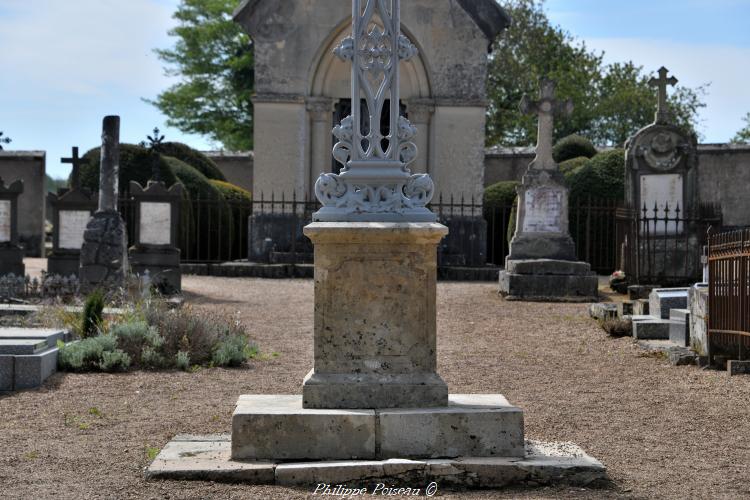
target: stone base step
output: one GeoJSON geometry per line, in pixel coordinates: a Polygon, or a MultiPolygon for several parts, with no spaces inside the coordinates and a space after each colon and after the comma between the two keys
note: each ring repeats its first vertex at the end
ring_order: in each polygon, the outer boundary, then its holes
{"type": "MultiPolygon", "coordinates": [[[[341,488],[367,488],[366,495],[382,495],[384,491],[375,491],[379,482],[390,488],[422,488],[421,494],[433,495],[445,488],[498,488],[513,485],[534,485],[565,484],[580,486],[604,486],[607,480],[606,469],[602,463],[587,454],[577,446],[569,443],[546,443],[526,441],[524,457],[469,457],[414,460],[408,459],[321,461],[290,463],[274,461],[232,461],[231,456],[231,443],[229,435],[196,436],[180,435],[169,442],[145,471],[146,479],[181,480],[195,480],[255,484],[273,484],[281,486],[297,486],[341,488]]],[[[323,496],[325,491],[316,491],[323,496]]]]}
{"type": "Polygon", "coordinates": [[[651,320],[633,321],[633,337],[637,339],[669,339],[670,335],[670,327],[672,322],[668,320],[656,319],[649,319],[651,320]]]}
{"type": "Polygon", "coordinates": [[[71,337],[70,333],[65,330],[28,328],[0,328],[0,341],[27,340],[45,340],[48,347],[56,347],[58,341],[68,341],[71,337]]]}
{"type": "Polygon", "coordinates": [[[523,410],[509,404],[502,395],[449,395],[448,406],[424,408],[361,409],[304,409],[301,395],[241,395],[232,420],[232,458],[237,459],[268,460],[369,460],[393,458],[447,458],[459,456],[524,456],[523,410]]]}

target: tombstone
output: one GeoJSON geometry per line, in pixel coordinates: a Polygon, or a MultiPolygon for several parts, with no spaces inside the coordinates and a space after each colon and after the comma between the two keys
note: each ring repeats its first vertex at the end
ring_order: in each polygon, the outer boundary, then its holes
{"type": "Polygon", "coordinates": [[[518,188],[519,196],[516,231],[510,245],[510,253],[506,260],[505,270],[499,273],[500,292],[509,300],[590,301],[596,301],[598,294],[598,278],[591,270],[589,264],[577,261],[575,245],[569,233],[568,208],[569,191],[564,182],[564,178],[552,156],[554,115],[571,114],[573,105],[571,101],[561,102],[555,99],[555,82],[548,79],[541,79],[541,100],[534,102],[524,95],[520,108],[525,114],[537,114],[539,118],[538,139],[535,158],[530,164],[518,188]]]}
{"type": "Polygon", "coordinates": [[[626,166],[625,187],[626,217],[632,221],[633,227],[629,229],[627,252],[630,256],[625,272],[640,283],[656,282],[664,284],[693,276],[696,281],[701,277],[701,253],[702,228],[695,224],[686,223],[688,219],[694,219],[698,216],[700,204],[697,182],[698,165],[697,140],[694,134],[677,126],[667,103],[667,87],[676,85],[679,81],[674,77],[668,77],[668,70],[663,67],[658,70],[658,78],[653,78],[648,82],[658,91],[658,103],[654,122],[639,131],[626,142],[626,166]]]}
{"type": "Polygon", "coordinates": [[[7,186],[0,177],[0,277],[10,274],[25,276],[25,266],[23,262],[23,250],[19,245],[18,222],[18,199],[24,189],[24,184],[20,179],[7,186]]]}
{"type": "Polygon", "coordinates": [[[182,194],[182,185],[177,183],[167,189],[163,181],[149,181],[145,190],[138,182],[130,181],[130,193],[136,205],[135,212],[135,243],[129,250],[129,256],[132,272],[140,276],[148,271],[152,281],[164,293],[179,293],[181,288],[180,250],[177,246],[182,194]]]}
{"type": "Polygon", "coordinates": [[[85,161],[78,156],[79,151],[77,147],[73,147],[71,157],[61,159],[61,163],[68,163],[72,165],[70,189],[61,189],[56,193],[48,193],[48,199],[53,210],[52,219],[53,230],[52,239],[53,247],[47,258],[47,271],[48,275],[78,276],[80,264],[80,252],[84,239],[84,233],[88,223],[98,204],[97,197],[80,186],[80,167],[85,161]]]}
{"type": "Polygon", "coordinates": [[[120,118],[116,116],[106,116],[103,121],[98,208],[87,224],[81,249],[79,273],[82,291],[85,293],[102,286],[110,290],[124,286],[128,269],[127,248],[127,233],[125,225],[117,210],[119,167],[119,136],[120,118]]]}

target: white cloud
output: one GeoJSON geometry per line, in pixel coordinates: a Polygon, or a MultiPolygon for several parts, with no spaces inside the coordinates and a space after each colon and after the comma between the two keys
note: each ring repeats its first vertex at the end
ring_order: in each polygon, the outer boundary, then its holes
{"type": "Polygon", "coordinates": [[[3,70],[13,78],[3,78],[2,86],[15,93],[44,92],[54,87],[54,93],[67,93],[91,96],[109,94],[114,90],[140,94],[151,94],[154,90],[163,88],[168,80],[163,76],[160,64],[152,49],[167,44],[166,30],[172,25],[170,6],[151,0],[31,0],[3,0],[3,14],[0,18],[0,46],[4,47],[3,70]]]}
{"type": "Polygon", "coordinates": [[[710,83],[705,101],[708,106],[701,111],[701,122],[698,128],[704,134],[706,142],[726,142],[743,126],[742,117],[750,111],[750,95],[747,91],[747,83],[750,79],[750,48],[720,45],[676,43],[658,39],[599,38],[586,38],[586,43],[589,48],[605,51],[605,62],[612,62],[632,60],[637,64],[643,66],[645,71],[654,72],[661,66],[665,66],[679,79],[681,84],[692,87],[710,83]]]}

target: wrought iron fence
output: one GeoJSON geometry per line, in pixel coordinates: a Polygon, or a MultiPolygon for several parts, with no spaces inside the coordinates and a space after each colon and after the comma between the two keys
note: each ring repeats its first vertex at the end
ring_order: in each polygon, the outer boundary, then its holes
{"type": "MultiPolygon", "coordinates": [[[[301,231],[312,219],[312,214],[320,208],[319,201],[295,196],[273,195],[267,198],[261,194],[261,198],[248,201],[213,199],[184,199],[181,208],[181,222],[179,242],[183,262],[214,263],[245,259],[281,264],[298,264],[312,262],[312,246],[301,231]]],[[[474,267],[488,265],[503,266],[509,251],[509,244],[515,225],[515,205],[484,206],[475,199],[441,195],[428,206],[438,217],[438,221],[449,227],[449,235],[439,246],[439,260],[441,265],[474,267]]],[[[617,203],[611,200],[589,199],[570,205],[569,217],[571,234],[576,243],[579,258],[592,264],[592,269],[600,273],[608,274],[617,269],[618,246],[616,230],[617,203]]],[[[135,242],[136,202],[124,195],[120,201],[120,213],[126,222],[130,245],[135,242]]]]}
{"type": "Polygon", "coordinates": [[[709,235],[708,257],[709,273],[708,328],[708,351],[709,361],[713,363],[713,357],[718,351],[736,354],[741,361],[750,351],[750,228],[709,235]]]}
{"type": "Polygon", "coordinates": [[[645,206],[639,210],[624,208],[617,210],[617,242],[621,247],[620,259],[624,271],[634,284],[657,284],[661,286],[683,285],[700,281],[702,272],[701,251],[706,242],[708,228],[712,226],[720,226],[722,219],[720,207],[708,204],[699,206],[695,213],[684,213],[678,205],[671,207],[666,203],[661,209],[657,204],[652,209],[645,206]]]}

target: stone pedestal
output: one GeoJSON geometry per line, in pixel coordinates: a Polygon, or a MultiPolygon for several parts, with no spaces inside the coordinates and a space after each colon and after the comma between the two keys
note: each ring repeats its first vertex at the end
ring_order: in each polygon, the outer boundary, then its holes
{"type": "Polygon", "coordinates": [[[112,211],[98,211],[91,219],[84,234],[84,242],[81,250],[80,261],[80,276],[81,288],[85,293],[101,285],[120,286],[124,284],[125,274],[128,267],[127,250],[127,234],[125,225],[118,212],[112,211]]]}
{"type": "Polygon", "coordinates": [[[594,302],[598,300],[598,278],[596,273],[592,272],[589,264],[583,262],[548,259],[527,259],[525,260],[507,260],[505,270],[501,271],[499,277],[500,292],[509,300],[547,301],[566,302],[594,302]]]}
{"type": "Polygon", "coordinates": [[[447,233],[446,227],[435,223],[399,223],[348,222],[344,223],[312,223],[305,228],[305,233],[314,243],[315,266],[314,367],[305,379],[303,387],[303,408],[355,409],[359,408],[434,407],[448,405],[448,391],[445,383],[436,372],[436,306],[437,244],[447,233]]]}
{"type": "Polygon", "coordinates": [[[179,249],[175,248],[157,248],[141,246],[137,245],[129,249],[129,255],[131,270],[134,274],[141,276],[148,270],[152,282],[166,293],[179,293],[181,290],[181,276],[180,259],[181,253],[179,249]]]}

